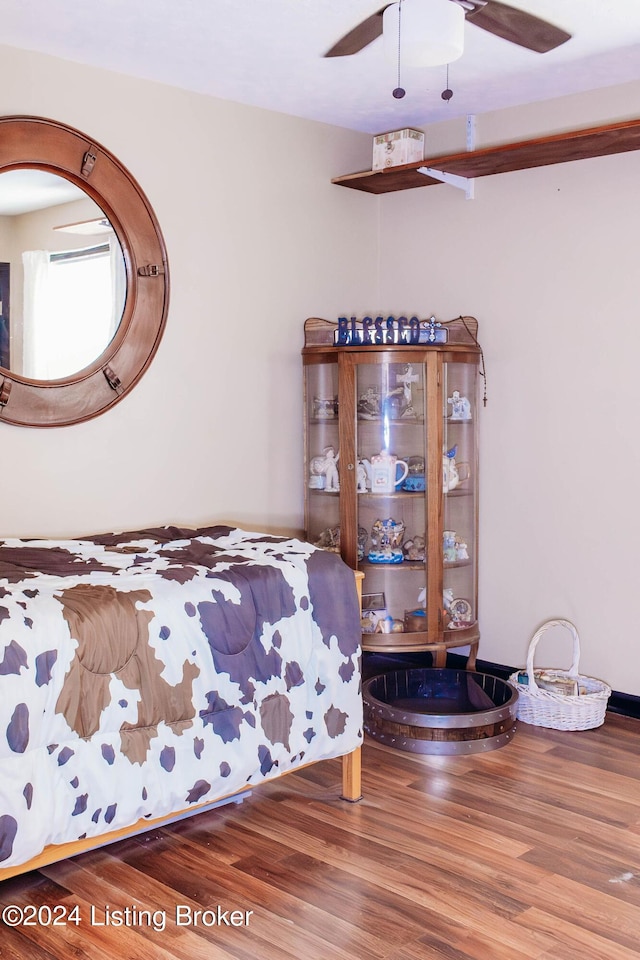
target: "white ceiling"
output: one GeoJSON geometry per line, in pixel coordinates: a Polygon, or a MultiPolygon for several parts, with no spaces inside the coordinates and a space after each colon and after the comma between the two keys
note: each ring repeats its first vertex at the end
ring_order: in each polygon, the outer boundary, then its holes
{"type": "Polygon", "coordinates": [[[571,33],[573,39],[543,56],[515,46],[466,23],[464,55],[450,67],[449,82],[455,96],[447,104],[439,96],[446,85],[446,67],[403,71],[401,81],[408,94],[400,101],[391,96],[397,84],[396,67],[384,60],[380,38],[354,57],[325,59],[322,54],[349,29],[384,5],[384,0],[93,0],[0,0],[0,42],[231,100],[374,134],[407,126],[422,126],[436,121],[640,79],[640,0],[509,0],[510,4],[547,19],[571,33]]]}
{"type": "Polygon", "coordinates": [[[3,172],[0,178],[0,216],[19,215],[81,199],[87,196],[78,186],[59,176],[35,169],[17,169],[3,172]]]}

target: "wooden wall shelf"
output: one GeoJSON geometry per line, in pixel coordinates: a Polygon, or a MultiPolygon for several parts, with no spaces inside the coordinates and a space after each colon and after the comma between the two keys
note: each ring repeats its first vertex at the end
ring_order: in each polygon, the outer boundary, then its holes
{"type": "Polygon", "coordinates": [[[380,194],[436,184],[442,182],[419,172],[419,167],[429,167],[447,173],[471,179],[495,174],[584,159],[640,150],[640,118],[628,121],[573,131],[471,151],[431,157],[419,162],[373,171],[362,172],[334,178],[331,183],[375,194],[380,194]]]}

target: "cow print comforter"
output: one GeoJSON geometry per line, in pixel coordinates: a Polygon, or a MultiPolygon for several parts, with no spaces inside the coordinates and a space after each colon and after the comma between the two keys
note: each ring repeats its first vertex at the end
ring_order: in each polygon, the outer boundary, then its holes
{"type": "Polygon", "coordinates": [[[217,799],[310,761],[344,755],[361,744],[362,713],[359,670],[360,622],[353,573],[336,555],[301,542],[219,526],[194,530],[171,527],[70,541],[0,540],[0,868],[25,863],[49,845],[91,837],[217,799]]]}

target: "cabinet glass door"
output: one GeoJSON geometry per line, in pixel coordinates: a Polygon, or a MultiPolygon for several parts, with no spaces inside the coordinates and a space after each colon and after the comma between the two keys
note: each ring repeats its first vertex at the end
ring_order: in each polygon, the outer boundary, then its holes
{"type": "Polygon", "coordinates": [[[369,649],[411,649],[425,644],[428,629],[426,612],[427,568],[426,548],[428,536],[426,502],[427,466],[426,367],[422,362],[397,362],[362,362],[356,364],[355,385],[356,401],[356,507],[358,530],[358,566],[365,572],[363,606],[363,645],[369,649]]]}
{"type": "Polygon", "coordinates": [[[307,466],[305,508],[305,521],[306,535],[310,541],[325,548],[340,552],[339,444],[338,395],[338,362],[319,362],[305,365],[305,462],[307,466]]]}
{"type": "Polygon", "coordinates": [[[468,647],[467,668],[473,671],[480,637],[478,621],[478,519],[477,385],[482,354],[477,339],[477,320],[462,316],[443,325],[443,337],[429,344],[336,342],[337,325],[314,318],[306,322],[303,354],[305,391],[305,525],[307,538],[319,546],[339,552],[347,564],[363,573],[362,649],[371,653],[429,653],[434,667],[446,667],[448,652],[468,647]]]}
{"type": "Polygon", "coordinates": [[[476,364],[451,362],[444,364],[443,391],[443,419],[444,423],[443,464],[444,527],[443,534],[443,601],[446,633],[452,638],[458,631],[461,639],[465,631],[475,632],[478,617],[476,608],[477,586],[477,483],[478,469],[476,443],[476,364]]]}

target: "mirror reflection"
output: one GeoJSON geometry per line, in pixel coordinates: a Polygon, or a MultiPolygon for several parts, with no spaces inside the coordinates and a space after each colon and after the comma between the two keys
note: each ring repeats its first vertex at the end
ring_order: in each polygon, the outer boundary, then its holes
{"type": "Polygon", "coordinates": [[[122,248],[112,227],[101,208],[79,187],[63,177],[35,169],[18,169],[0,173],[0,366],[18,375],[41,381],[53,380],[73,375],[92,363],[104,352],[117,330],[122,317],[126,296],[126,272],[122,248]]]}

